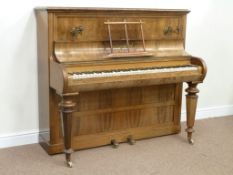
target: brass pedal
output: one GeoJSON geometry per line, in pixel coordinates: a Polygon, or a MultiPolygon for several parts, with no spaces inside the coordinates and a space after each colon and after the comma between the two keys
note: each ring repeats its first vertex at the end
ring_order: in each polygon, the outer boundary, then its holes
{"type": "Polygon", "coordinates": [[[128,143],[131,145],[137,144],[136,143],[136,141],[132,138],[134,137],[130,136],[127,138],[128,143]]]}
{"type": "Polygon", "coordinates": [[[119,143],[114,139],[110,141],[112,142],[111,143],[113,147],[114,148],[118,148],[119,147],[119,143]]]}

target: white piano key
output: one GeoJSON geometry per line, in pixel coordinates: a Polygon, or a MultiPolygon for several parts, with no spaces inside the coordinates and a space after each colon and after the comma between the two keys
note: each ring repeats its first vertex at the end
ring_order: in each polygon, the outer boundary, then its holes
{"type": "Polygon", "coordinates": [[[100,72],[86,73],[74,74],[70,76],[69,77],[69,78],[76,79],[85,79],[92,78],[109,77],[117,76],[132,75],[137,75],[144,74],[157,73],[172,72],[185,71],[189,71],[196,70],[199,68],[192,66],[181,66],[183,67],[179,67],[163,68],[156,68],[146,69],[132,70],[128,70],[114,71],[114,70],[111,72],[100,72]]]}

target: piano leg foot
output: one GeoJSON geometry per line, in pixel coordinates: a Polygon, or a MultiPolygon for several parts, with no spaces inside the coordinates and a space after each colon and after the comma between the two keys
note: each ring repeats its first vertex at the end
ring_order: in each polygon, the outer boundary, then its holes
{"type": "Polygon", "coordinates": [[[73,163],[71,161],[67,161],[67,165],[70,169],[71,168],[73,167],[73,163]]]}
{"type": "Polygon", "coordinates": [[[63,151],[65,152],[66,162],[67,166],[71,168],[72,168],[73,164],[71,160],[71,155],[73,151],[74,150],[71,149],[63,151]]]}
{"type": "Polygon", "coordinates": [[[196,95],[199,91],[196,86],[197,86],[197,83],[195,83],[189,82],[188,85],[189,85],[187,89],[186,90],[187,94],[186,96],[186,100],[187,122],[187,129],[186,129],[188,141],[190,144],[194,144],[194,142],[192,138],[192,133],[194,132],[193,125],[194,127],[195,118],[197,103],[198,96],[196,95]]]}
{"type": "Polygon", "coordinates": [[[193,145],[194,144],[194,140],[192,139],[188,139],[189,144],[193,145]]]}
{"type": "Polygon", "coordinates": [[[193,145],[194,144],[194,140],[192,138],[192,132],[188,132],[187,130],[189,129],[186,129],[187,133],[187,136],[189,144],[193,145]]]}

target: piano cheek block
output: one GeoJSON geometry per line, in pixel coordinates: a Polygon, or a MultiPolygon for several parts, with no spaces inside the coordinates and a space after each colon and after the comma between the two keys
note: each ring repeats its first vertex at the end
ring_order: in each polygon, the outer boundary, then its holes
{"type": "Polygon", "coordinates": [[[189,143],[194,144],[193,136],[198,94],[198,83],[202,83],[208,70],[203,59],[193,57],[186,53],[184,47],[187,10],[129,9],[81,8],[60,8],[51,7],[47,8],[36,8],[37,28],[38,61],[39,107],[40,128],[44,128],[44,121],[49,121],[49,136],[41,135],[43,148],[50,154],[65,153],[66,165],[73,167],[71,156],[74,150],[78,150],[111,144],[116,149],[121,142],[127,142],[132,146],[137,140],[178,133],[180,132],[180,121],[182,94],[182,84],[187,83],[186,95],[187,119],[187,138],[189,143]]]}

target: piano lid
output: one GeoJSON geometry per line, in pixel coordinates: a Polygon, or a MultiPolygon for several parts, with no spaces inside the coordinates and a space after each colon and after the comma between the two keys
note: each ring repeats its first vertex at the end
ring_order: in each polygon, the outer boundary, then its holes
{"type": "Polygon", "coordinates": [[[146,8],[114,8],[96,7],[50,7],[43,6],[39,7],[36,7],[35,10],[37,11],[41,11],[46,10],[52,12],[65,12],[88,11],[121,11],[136,12],[134,11],[141,12],[149,11],[152,12],[157,12],[162,13],[160,12],[168,13],[172,13],[174,12],[179,13],[186,14],[190,12],[188,9],[164,9],[146,8]]]}

